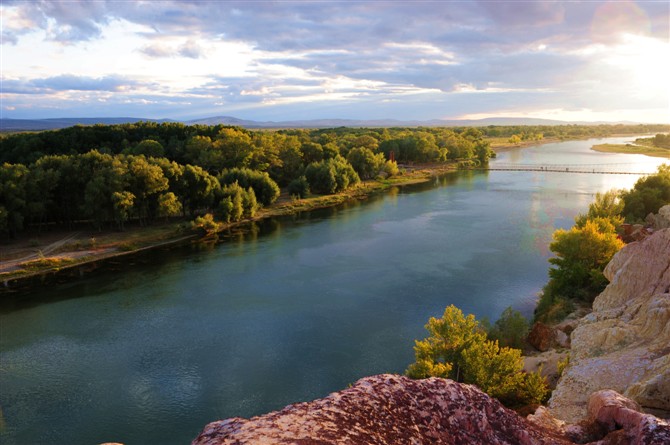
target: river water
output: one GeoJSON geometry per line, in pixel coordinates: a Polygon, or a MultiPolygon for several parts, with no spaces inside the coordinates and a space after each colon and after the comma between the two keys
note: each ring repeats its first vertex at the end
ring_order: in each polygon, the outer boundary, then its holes
{"type": "MultiPolygon", "coordinates": [[[[368,375],[387,372],[401,373],[413,359],[413,340],[425,336],[424,324],[451,303],[470,313],[494,320],[509,305],[531,316],[537,293],[546,281],[551,233],[558,227],[571,227],[575,214],[585,211],[597,191],[632,187],[638,176],[566,173],[490,171],[453,173],[425,184],[395,189],[364,202],[265,222],[228,234],[221,243],[186,247],[149,254],[120,265],[118,270],[97,273],[73,282],[30,293],[30,305],[3,304],[0,313],[0,441],[4,444],[94,444],[109,441],[137,444],[189,443],[209,421],[235,416],[248,417],[281,408],[287,404],[322,397],[368,375]]],[[[492,164],[607,164],[637,171],[653,171],[663,160],[640,156],[592,152],[589,147],[600,140],[563,142],[503,152],[492,164]]],[[[624,142],[635,138],[609,138],[607,142],[624,142]]]]}

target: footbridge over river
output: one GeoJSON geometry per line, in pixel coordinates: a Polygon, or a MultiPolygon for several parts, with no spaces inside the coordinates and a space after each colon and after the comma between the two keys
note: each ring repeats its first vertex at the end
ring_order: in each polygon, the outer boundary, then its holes
{"type": "Polygon", "coordinates": [[[600,174],[615,174],[638,175],[645,175],[654,173],[655,168],[651,168],[650,171],[638,171],[643,169],[633,164],[621,163],[599,164],[530,164],[508,163],[494,163],[487,166],[478,167],[479,170],[496,171],[533,171],[544,172],[567,173],[600,174]]]}

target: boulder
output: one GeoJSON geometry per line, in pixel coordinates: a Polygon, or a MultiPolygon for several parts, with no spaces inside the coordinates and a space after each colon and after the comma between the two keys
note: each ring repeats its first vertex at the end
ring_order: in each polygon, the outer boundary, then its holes
{"type": "MultiPolygon", "coordinates": [[[[616,443],[625,444],[664,445],[670,444],[670,424],[649,414],[640,413],[640,406],[635,402],[624,397],[612,390],[603,390],[592,394],[589,399],[588,406],[589,418],[595,421],[604,427],[607,433],[616,431],[616,435],[608,436],[611,444],[616,436],[616,443]]],[[[609,443],[606,439],[603,443],[609,443]]]]}
{"type": "Polygon", "coordinates": [[[570,346],[569,336],[561,330],[547,325],[541,322],[536,322],[532,327],[527,337],[527,340],[529,344],[539,351],[544,352],[552,348],[565,348],[570,346]]]}
{"type": "Polygon", "coordinates": [[[576,422],[585,416],[589,394],[604,389],[612,389],[638,402],[643,409],[670,410],[670,229],[661,229],[639,242],[628,244],[615,255],[604,271],[611,283],[593,302],[593,312],[582,318],[571,335],[571,348],[570,363],[560,379],[549,403],[551,410],[558,418],[570,422],[576,422]]]}
{"type": "Polygon", "coordinates": [[[440,378],[413,380],[402,376],[386,374],[363,378],[350,387],[315,401],[290,405],[280,411],[249,419],[235,418],[209,423],[191,445],[252,444],[354,444],[358,445],[415,444],[567,444],[572,443],[557,436],[551,431],[536,425],[505,407],[475,387],[440,378]]]}

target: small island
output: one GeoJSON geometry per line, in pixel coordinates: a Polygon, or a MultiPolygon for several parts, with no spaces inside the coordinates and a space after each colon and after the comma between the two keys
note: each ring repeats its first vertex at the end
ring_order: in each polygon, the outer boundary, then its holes
{"type": "Polygon", "coordinates": [[[602,152],[633,154],[639,154],[656,157],[670,158],[670,135],[666,134],[658,134],[653,137],[635,139],[635,143],[619,144],[598,144],[593,146],[591,150],[602,152]]]}

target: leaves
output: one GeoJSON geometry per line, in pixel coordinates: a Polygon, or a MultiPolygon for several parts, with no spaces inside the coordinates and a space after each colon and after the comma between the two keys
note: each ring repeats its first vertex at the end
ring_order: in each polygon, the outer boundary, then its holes
{"type": "Polygon", "coordinates": [[[509,405],[537,403],[544,398],[547,392],[546,383],[539,375],[526,374],[523,370],[523,361],[520,350],[507,347],[500,347],[498,341],[490,341],[473,315],[465,316],[456,306],[452,305],[446,308],[441,319],[431,318],[426,326],[430,336],[415,343],[415,362],[408,367],[406,373],[409,377],[416,378],[438,377],[449,378],[465,383],[475,384],[490,395],[509,405]]]}

